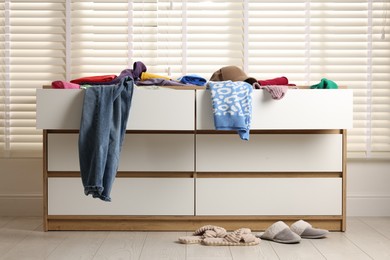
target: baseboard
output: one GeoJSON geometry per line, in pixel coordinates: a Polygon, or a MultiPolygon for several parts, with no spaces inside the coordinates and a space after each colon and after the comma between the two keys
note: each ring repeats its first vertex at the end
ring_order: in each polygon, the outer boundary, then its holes
{"type": "Polygon", "coordinates": [[[43,216],[43,198],[42,194],[0,194],[0,216],[43,216]]]}
{"type": "Polygon", "coordinates": [[[347,194],[347,216],[390,216],[390,194],[374,194],[347,194]]]}

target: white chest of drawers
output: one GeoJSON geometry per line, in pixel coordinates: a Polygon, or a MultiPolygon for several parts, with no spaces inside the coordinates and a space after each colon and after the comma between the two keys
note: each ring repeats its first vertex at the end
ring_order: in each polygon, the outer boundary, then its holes
{"type": "Polygon", "coordinates": [[[84,90],[65,90],[45,89],[37,90],[37,128],[44,129],[44,216],[45,230],[193,230],[204,224],[213,224],[232,229],[246,226],[254,230],[263,230],[275,221],[280,220],[290,222],[304,218],[317,226],[333,230],[345,230],[345,190],[346,184],[345,149],[346,129],[352,128],[352,91],[347,89],[327,90],[291,89],[282,100],[272,100],[264,90],[255,90],[252,97],[253,111],[250,140],[242,141],[234,131],[214,131],[210,94],[207,90],[199,89],[180,90],[163,88],[147,89],[136,87],[134,94],[118,171],[112,192],[112,202],[104,202],[84,195],[79,172],[77,144],[84,90]]]}

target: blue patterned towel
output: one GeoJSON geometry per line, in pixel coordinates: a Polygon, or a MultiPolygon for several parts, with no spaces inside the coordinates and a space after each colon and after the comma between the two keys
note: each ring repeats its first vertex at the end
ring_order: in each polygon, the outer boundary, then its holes
{"type": "Polygon", "coordinates": [[[242,140],[249,140],[249,134],[252,111],[252,99],[251,94],[254,88],[249,84],[242,81],[233,82],[231,81],[225,81],[217,82],[209,81],[208,86],[211,90],[211,94],[215,128],[217,130],[236,130],[242,140]]]}

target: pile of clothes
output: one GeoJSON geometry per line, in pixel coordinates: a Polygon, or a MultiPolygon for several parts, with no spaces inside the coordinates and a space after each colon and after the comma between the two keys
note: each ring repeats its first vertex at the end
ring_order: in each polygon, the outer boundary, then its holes
{"type": "Polygon", "coordinates": [[[55,81],[51,84],[53,88],[71,89],[75,89],[86,88],[96,85],[111,85],[119,83],[121,79],[127,77],[131,77],[137,86],[181,86],[190,85],[203,86],[207,83],[206,79],[200,76],[195,74],[191,74],[185,75],[176,80],[172,79],[169,77],[162,75],[155,74],[147,72],[147,67],[140,61],[138,61],[133,63],[133,69],[126,69],[122,71],[119,75],[104,75],[85,77],[74,79],[69,82],[65,81],[55,81]]]}
{"type": "MultiPolygon", "coordinates": [[[[131,77],[137,86],[186,86],[190,85],[197,86],[205,86],[209,87],[212,82],[230,81],[235,82],[240,81],[245,82],[252,86],[255,89],[263,89],[270,93],[272,98],[278,100],[283,98],[289,87],[297,85],[289,83],[288,77],[283,76],[275,78],[262,80],[263,79],[257,80],[256,78],[248,76],[242,69],[237,66],[226,66],[221,68],[213,73],[209,81],[197,74],[190,74],[184,75],[176,79],[173,79],[167,76],[147,72],[147,68],[145,64],[139,61],[133,63],[133,68],[124,70],[118,75],[107,75],[91,76],[74,79],[69,82],[65,81],[53,81],[51,85],[53,88],[66,89],[74,89],[87,88],[96,85],[110,85],[117,84],[125,77],[131,77]]],[[[309,87],[313,89],[337,89],[338,87],[335,82],[325,78],[324,78],[319,83],[309,87]]]]}

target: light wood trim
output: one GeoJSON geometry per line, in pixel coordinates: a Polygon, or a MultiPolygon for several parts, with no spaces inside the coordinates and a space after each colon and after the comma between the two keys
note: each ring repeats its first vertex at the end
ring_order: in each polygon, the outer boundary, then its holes
{"type": "MultiPolygon", "coordinates": [[[[193,178],[194,174],[194,172],[124,172],[118,171],[120,172],[117,172],[116,178],[193,178]]],[[[80,172],[74,171],[57,171],[53,172],[48,172],[48,177],[70,178],[70,177],[74,178],[75,177],[80,177],[80,172]]]]}
{"type": "Polygon", "coordinates": [[[167,178],[193,178],[194,172],[118,172],[117,175],[118,178],[167,178]]]}
{"type": "MultiPolygon", "coordinates": [[[[343,174],[342,172],[118,172],[116,176],[118,178],[341,178],[343,174]]],[[[80,172],[68,171],[56,171],[54,172],[48,172],[47,175],[49,178],[54,177],[61,178],[80,177],[80,172]]]]}
{"type": "MultiPolygon", "coordinates": [[[[194,134],[195,132],[195,130],[126,130],[126,134],[194,134]]],[[[60,129],[56,130],[57,129],[50,129],[52,130],[47,130],[47,133],[50,134],[78,134],[79,132],[79,130],[74,129],[70,129],[64,130],[60,129]]]]}
{"type": "Polygon", "coordinates": [[[342,176],[342,172],[197,172],[197,178],[339,178],[342,176]]]}
{"type": "Polygon", "coordinates": [[[342,222],[341,231],[345,231],[346,229],[346,202],[347,176],[347,170],[346,166],[347,158],[347,130],[344,129],[342,133],[342,139],[343,137],[342,144],[342,193],[342,222]]]}
{"type": "MultiPolygon", "coordinates": [[[[236,134],[236,131],[232,130],[173,130],[126,130],[126,134],[236,134]]],[[[297,130],[250,130],[250,134],[342,134],[342,130],[314,129],[316,130],[304,129],[297,130]]],[[[55,130],[57,129],[50,129],[46,131],[49,134],[78,134],[79,130],[74,129],[60,130],[62,129],[55,130]]]]}
{"type": "MultiPolygon", "coordinates": [[[[331,130],[325,129],[312,129],[314,130],[306,129],[301,129],[297,130],[250,130],[250,134],[342,134],[342,130],[337,130],[329,129],[331,130]]],[[[237,131],[231,130],[196,130],[196,134],[219,134],[217,135],[226,134],[237,134],[237,131]]]]}
{"type": "Polygon", "coordinates": [[[48,166],[47,157],[47,150],[48,152],[47,143],[47,130],[43,130],[43,177],[43,227],[44,231],[48,231],[48,171],[47,164],[48,166]]]}
{"type": "Polygon", "coordinates": [[[79,130],[73,129],[69,130],[71,129],[57,129],[59,130],[53,129],[47,129],[46,132],[48,134],[78,134],[79,132],[79,130]]]}
{"type": "Polygon", "coordinates": [[[126,134],[194,134],[195,132],[195,130],[126,130],[126,134]]]}
{"type": "Polygon", "coordinates": [[[53,172],[48,172],[48,176],[49,178],[56,177],[56,178],[59,177],[67,178],[74,177],[81,177],[80,172],[68,171],[57,171],[53,172]]]}
{"type": "MultiPolygon", "coordinates": [[[[196,130],[162,130],[126,130],[126,134],[219,134],[217,135],[226,134],[232,134],[236,135],[238,133],[233,130],[196,130]]],[[[250,134],[342,134],[344,130],[330,129],[300,129],[296,130],[250,130],[250,134]]],[[[48,134],[78,134],[80,130],[73,129],[61,130],[52,129],[50,130],[46,130],[48,134]]]]}
{"type": "Polygon", "coordinates": [[[314,227],[326,229],[333,231],[341,231],[341,216],[77,216],[73,215],[71,216],[49,216],[49,230],[116,230],[147,231],[193,231],[204,225],[214,225],[221,226],[229,230],[235,230],[239,228],[245,227],[249,228],[253,231],[263,231],[275,222],[281,220],[285,222],[289,225],[298,220],[303,219],[311,223],[314,227]]]}

